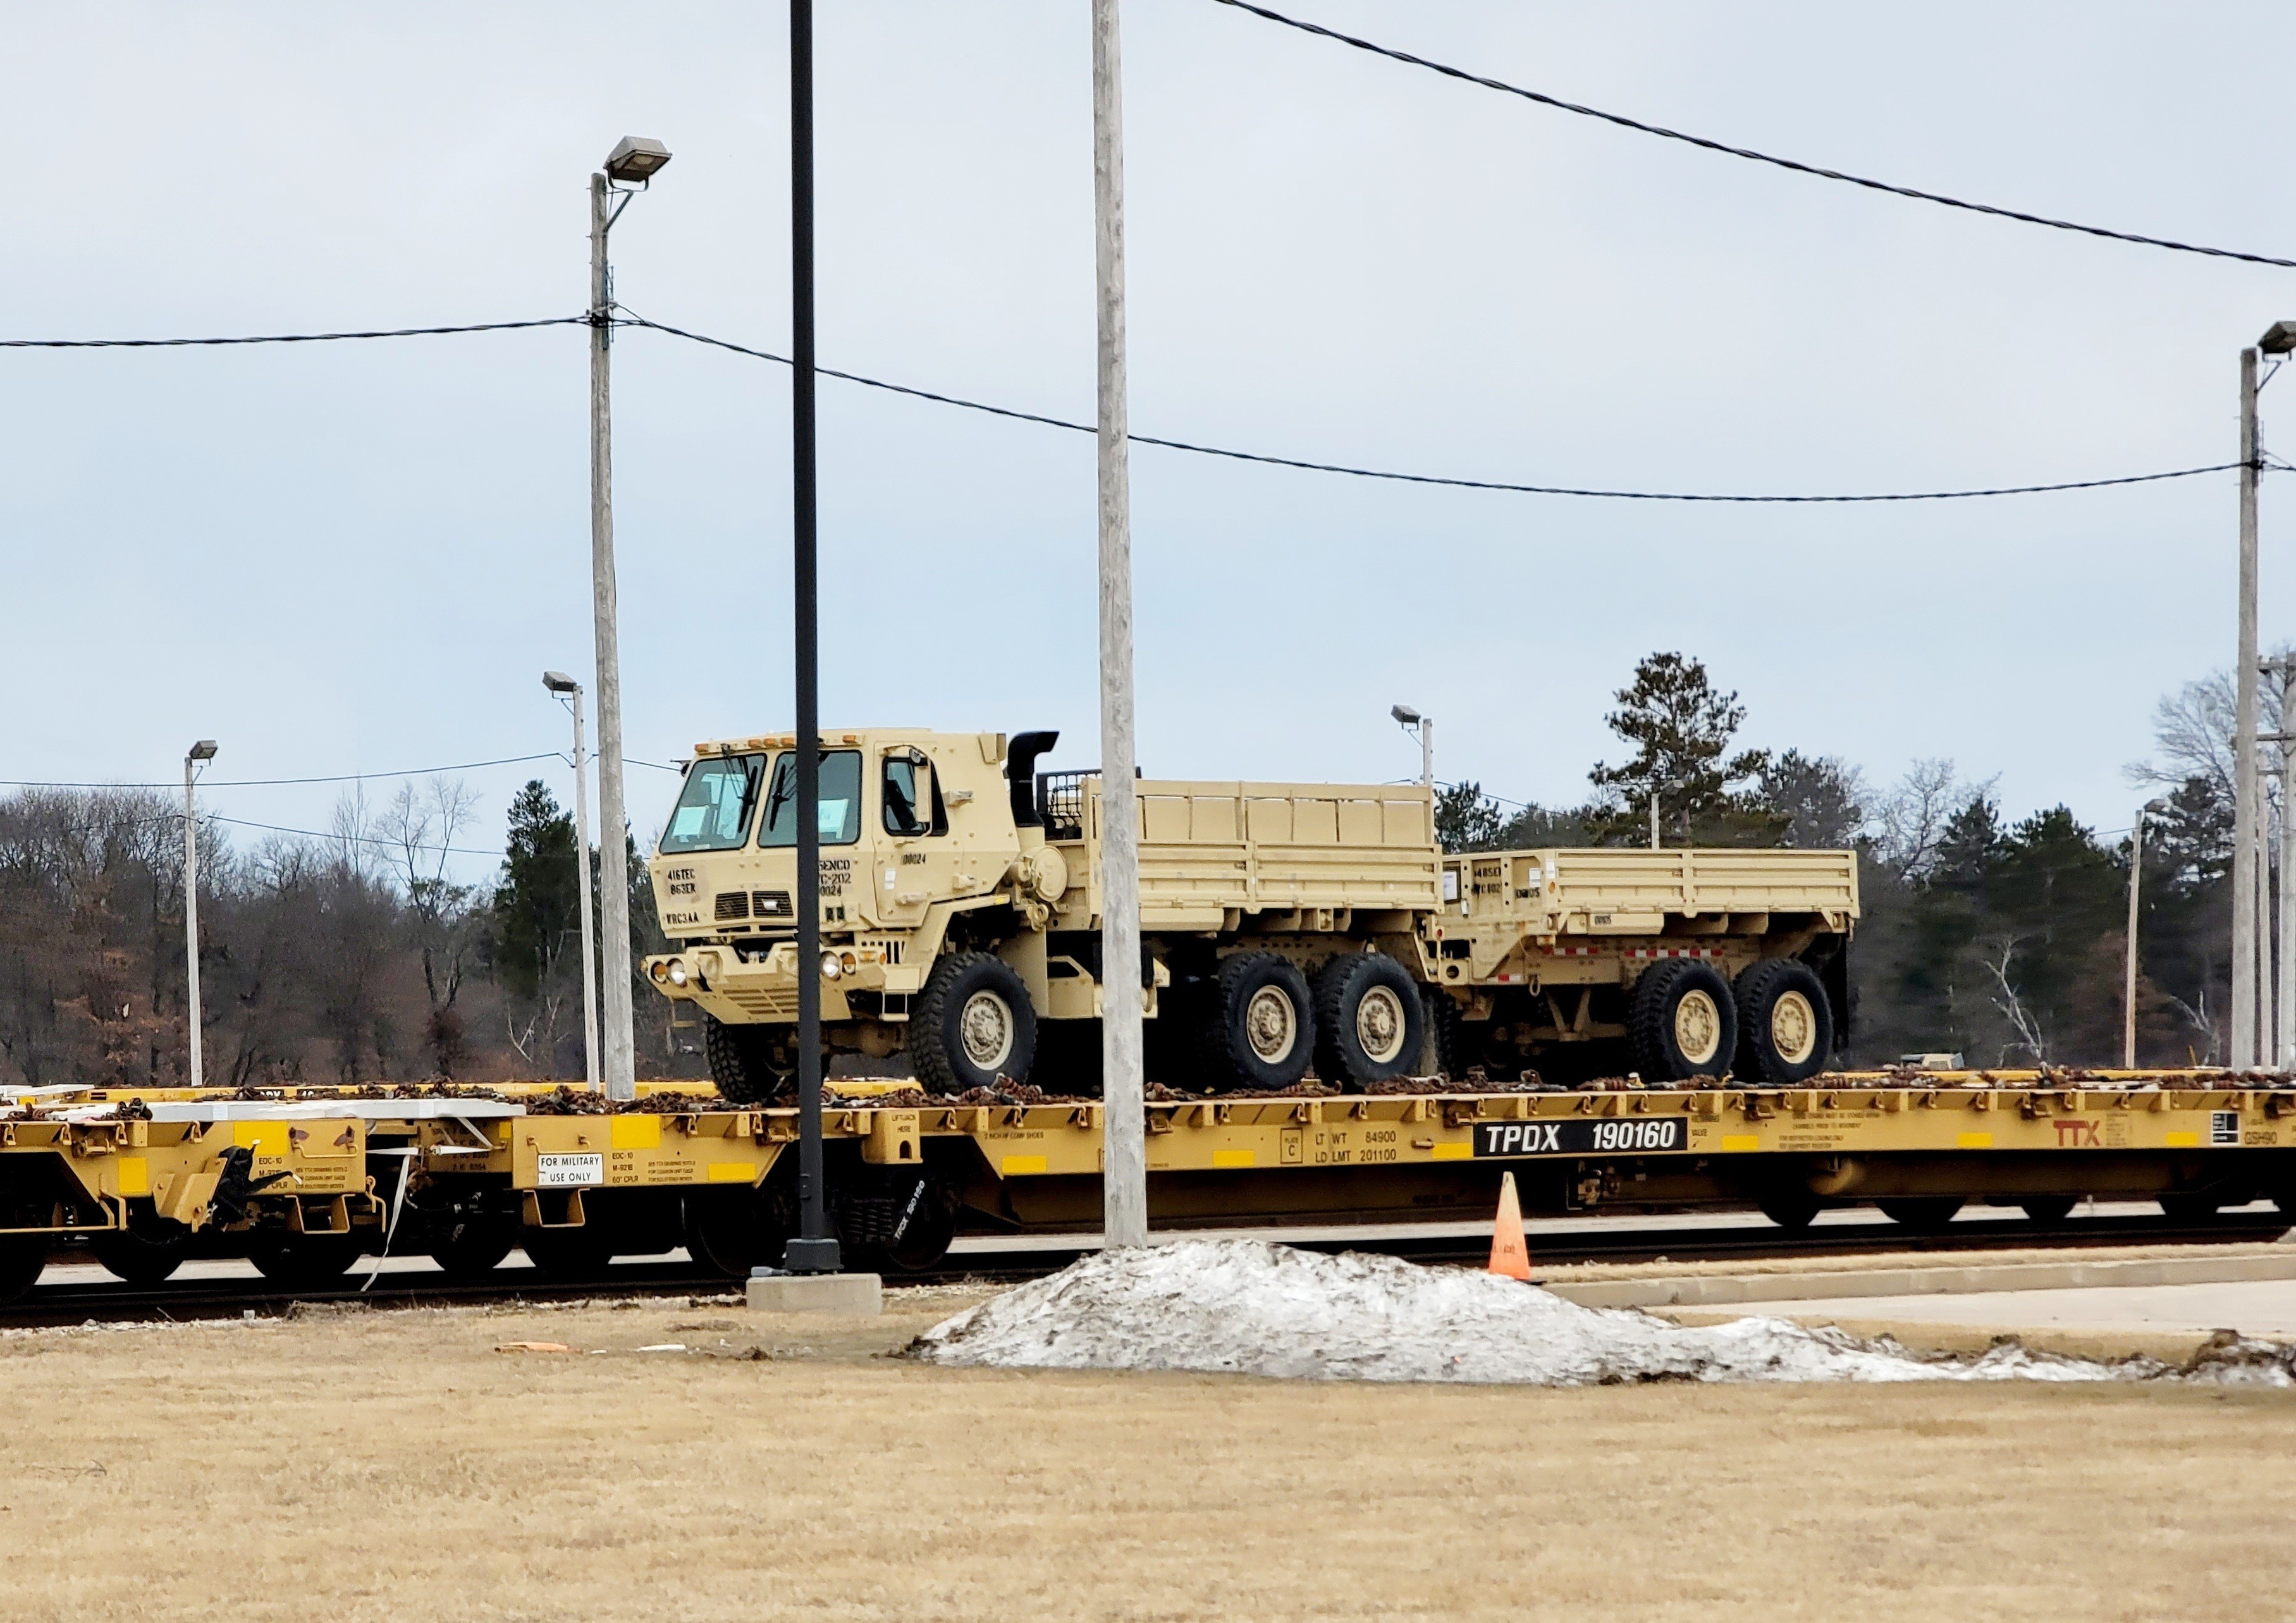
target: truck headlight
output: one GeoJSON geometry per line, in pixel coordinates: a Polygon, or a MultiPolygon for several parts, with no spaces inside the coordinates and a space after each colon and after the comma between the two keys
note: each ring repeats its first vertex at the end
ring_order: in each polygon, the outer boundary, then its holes
{"type": "Polygon", "coordinates": [[[843,969],[836,953],[824,951],[821,956],[821,971],[824,978],[832,981],[840,978],[843,969]]]}
{"type": "Polygon", "coordinates": [[[672,985],[682,988],[689,983],[690,976],[685,963],[679,960],[672,960],[667,969],[667,978],[672,985]]]}

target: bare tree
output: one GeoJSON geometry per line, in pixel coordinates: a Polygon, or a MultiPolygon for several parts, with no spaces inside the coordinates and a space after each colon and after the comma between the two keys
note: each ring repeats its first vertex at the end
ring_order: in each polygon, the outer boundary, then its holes
{"type": "Polygon", "coordinates": [[[2037,1017],[2027,1006],[2018,988],[2009,979],[2009,971],[2020,938],[2005,936],[1987,944],[1988,950],[1997,946],[1998,959],[1980,955],[1980,962],[2000,992],[1989,1000],[2014,1031],[2017,1040],[2002,1045],[1999,1062],[2005,1064],[2010,1053],[2021,1049],[2030,1054],[2037,1065],[2047,1062],[2048,1043],[2037,1017]]]}
{"type": "Polygon", "coordinates": [[[455,1007],[475,939],[472,917],[473,887],[454,884],[447,874],[455,836],[471,824],[480,798],[462,781],[436,776],[422,786],[405,783],[373,825],[407,903],[408,924],[415,939],[429,1008],[424,1037],[438,1072],[451,1078],[463,1061],[467,1045],[463,1021],[455,1007]]]}
{"type": "Polygon", "coordinates": [[[1915,884],[1925,878],[1933,865],[1949,824],[1972,803],[1991,794],[1996,779],[1972,783],[1961,781],[1951,758],[1917,758],[1902,780],[1886,794],[1873,819],[1878,832],[1875,854],[1903,881],[1915,884]]]}

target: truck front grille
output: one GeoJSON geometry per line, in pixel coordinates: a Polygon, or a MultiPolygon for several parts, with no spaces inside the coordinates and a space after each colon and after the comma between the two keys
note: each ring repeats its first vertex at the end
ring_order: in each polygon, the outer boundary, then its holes
{"type": "Polygon", "coordinates": [[[747,892],[735,891],[718,894],[715,902],[715,919],[719,922],[745,919],[750,916],[750,898],[747,892]]]}
{"type": "Polygon", "coordinates": [[[793,917],[793,907],[789,892],[778,890],[761,890],[754,893],[754,916],[760,920],[787,920],[793,917]]]}

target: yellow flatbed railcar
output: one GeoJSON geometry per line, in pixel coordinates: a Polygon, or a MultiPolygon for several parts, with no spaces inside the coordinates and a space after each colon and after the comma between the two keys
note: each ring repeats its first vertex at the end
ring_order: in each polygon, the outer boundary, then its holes
{"type": "MultiPolygon", "coordinates": [[[[1438,1080],[1393,1092],[1172,1099],[1146,1105],[1151,1218],[1162,1226],[1472,1217],[1491,1211],[1501,1171],[1514,1170],[1531,1209],[1759,1207],[1785,1226],[1804,1225],[1824,1204],[1873,1202],[1910,1226],[1940,1223],[1969,1200],[2017,1205],[2046,1220],[2087,1195],[2153,1199],[2185,1217],[2267,1197],[2296,1214],[2296,1078],[2215,1071],[1914,1073],[1832,1072],[1797,1087],[1617,1086],[1525,1091],[1456,1088],[1438,1080]]],[[[246,1255],[275,1281],[316,1286],[344,1273],[363,1252],[429,1253],[457,1276],[482,1275],[519,1245],[545,1270],[570,1273],[682,1244],[729,1275],[775,1261],[794,1222],[795,1109],[728,1102],[701,1084],[646,1083],[631,1106],[552,1085],[282,1090],[275,1098],[172,1090],[58,1090],[0,1097],[0,1299],[29,1289],[56,1244],[81,1241],[125,1279],[156,1282],[196,1250],[246,1255]]],[[[926,1098],[911,1084],[832,1078],[824,1115],[831,1210],[854,1258],[894,1271],[933,1266],[958,1232],[1054,1234],[1097,1225],[1104,1107],[1097,1099],[926,1098]]]]}

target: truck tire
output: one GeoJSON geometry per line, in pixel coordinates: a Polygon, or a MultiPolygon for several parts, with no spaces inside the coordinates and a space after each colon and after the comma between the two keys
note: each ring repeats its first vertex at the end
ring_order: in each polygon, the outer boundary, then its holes
{"type": "Polygon", "coordinates": [[[907,1051],[917,1078],[928,1092],[955,1094],[995,1086],[1000,1078],[1015,1082],[1026,1080],[1034,1063],[1037,1020],[1025,985],[1012,966],[990,954],[972,950],[946,956],[936,965],[913,1005],[907,1051]]]}
{"type": "Polygon", "coordinates": [[[48,1244],[45,1236],[37,1234],[0,1235],[0,1304],[11,1302],[29,1292],[40,1277],[47,1260],[48,1244]]]}
{"type": "Polygon", "coordinates": [[[1305,1077],[1317,1041],[1314,1007],[1305,978],[1296,965],[1273,952],[1243,952],[1222,960],[1210,988],[1200,1032],[1201,1081],[1205,1088],[1277,1091],[1296,1085],[1305,1077]]]}
{"type": "Polygon", "coordinates": [[[734,1026],[705,1014],[704,1049],[712,1079],[725,1101],[738,1104],[768,1103],[791,1083],[795,1071],[793,1029],[778,1026],[734,1026]]]}
{"type": "Polygon", "coordinates": [[[1324,1082],[1374,1082],[1410,1074],[1418,1062],[1426,1035],[1426,1018],[1416,986],[1404,965],[1381,953],[1353,953],[1329,962],[1318,973],[1314,985],[1315,1070],[1324,1082]]]}
{"type": "Polygon", "coordinates": [[[1423,984],[1419,988],[1425,1030],[1421,1058],[1422,1074],[1447,1078],[1456,1074],[1462,1045],[1461,1016],[1458,1003],[1438,985],[1423,984]]]}
{"type": "Polygon", "coordinates": [[[1823,1070],[1833,1051],[1834,1028],[1831,1003],[1817,973],[1796,959],[1765,959],[1738,975],[1734,993],[1737,1021],[1736,1072],[1743,1079],[1781,1086],[1796,1084],[1823,1070]]]}
{"type": "Polygon", "coordinates": [[[1676,1081],[1702,1075],[1720,1077],[1728,1067],[1737,1042],[1736,1012],[1727,984],[1712,966],[1695,958],[1662,961],[1644,973],[1632,990],[1628,1023],[1629,1045],[1638,1072],[1647,1081],[1676,1081]]]}

